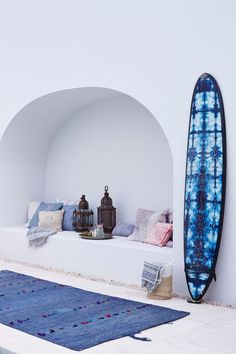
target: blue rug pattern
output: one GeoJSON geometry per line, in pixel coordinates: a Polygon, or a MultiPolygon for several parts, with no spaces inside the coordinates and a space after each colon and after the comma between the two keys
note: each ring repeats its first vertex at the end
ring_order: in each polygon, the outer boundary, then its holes
{"type": "Polygon", "coordinates": [[[108,341],[135,334],[143,330],[159,325],[177,320],[188,315],[190,313],[162,307],[105,295],[51,282],[6,270],[0,271],[0,323],[73,350],[82,350],[99,344],[108,341]]]}

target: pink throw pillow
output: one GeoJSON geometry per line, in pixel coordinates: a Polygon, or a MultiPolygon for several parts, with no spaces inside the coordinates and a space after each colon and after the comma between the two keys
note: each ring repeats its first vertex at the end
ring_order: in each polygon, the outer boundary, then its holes
{"type": "Polygon", "coordinates": [[[144,241],[144,242],[162,247],[166,245],[166,244],[169,240],[172,234],[173,229],[173,225],[168,223],[164,223],[158,222],[155,224],[154,224],[147,236],[147,237],[144,241]]]}

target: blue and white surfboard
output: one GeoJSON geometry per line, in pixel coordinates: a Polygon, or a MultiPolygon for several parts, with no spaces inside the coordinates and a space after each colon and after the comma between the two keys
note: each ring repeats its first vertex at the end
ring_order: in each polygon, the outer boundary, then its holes
{"type": "Polygon", "coordinates": [[[226,170],[226,138],[223,102],[219,86],[214,78],[209,74],[204,73],[198,80],[195,86],[192,99],[190,116],[186,168],[185,194],[184,215],[184,245],[185,271],[188,288],[193,302],[200,302],[215,275],[215,270],[219,249],[221,237],[223,221],[225,194],[226,170]]]}

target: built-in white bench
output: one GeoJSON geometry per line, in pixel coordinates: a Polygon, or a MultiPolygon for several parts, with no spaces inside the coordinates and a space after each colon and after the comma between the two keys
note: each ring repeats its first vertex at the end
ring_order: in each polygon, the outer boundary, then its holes
{"type": "Polygon", "coordinates": [[[60,232],[50,237],[46,245],[36,249],[28,247],[27,238],[26,234],[28,229],[24,226],[14,227],[0,228],[0,258],[15,261],[24,262],[35,265],[46,267],[51,267],[60,270],[79,273],[83,275],[95,278],[115,281],[131,285],[140,285],[141,276],[144,260],[165,262],[168,263],[173,261],[173,249],[168,247],[161,247],[133,241],[129,241],[126,237],[115,236],[111,239],[107,240],[87,240],[80,238],[76,232],[66,231],[60,232]]]}

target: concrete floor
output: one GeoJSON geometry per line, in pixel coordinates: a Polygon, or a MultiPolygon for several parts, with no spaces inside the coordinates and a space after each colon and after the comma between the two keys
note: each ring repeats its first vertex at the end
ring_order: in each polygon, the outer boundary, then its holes
{"type": "MultiPolygon", "coordinates": [[[[65,274],[34,268],[27,266],[6,262],[0,261],[0,269],[7,269],[22,273],[88,290],[94,291],[125,298],[159,305],[181,310],[189,311],[190,315],[171,324],[162,325],[142,332],[142,335],[152,338],[152,342],[143,342],[127,337],[112,341],[81,351],[86,354],[186,354],[236,354],[236,310],[228,308],[205,304],[197,305],[189,304],[184,300],[174,298],[170,300],[160,301],[147,300],[145,293],[140,290],[112,285],[107,283],[89,280],[65,274]]],[[[78,353],[8,327],[0,324],[0,354],[8,354],[12,353],[23,354],[67,354],[78,353]]]]}

